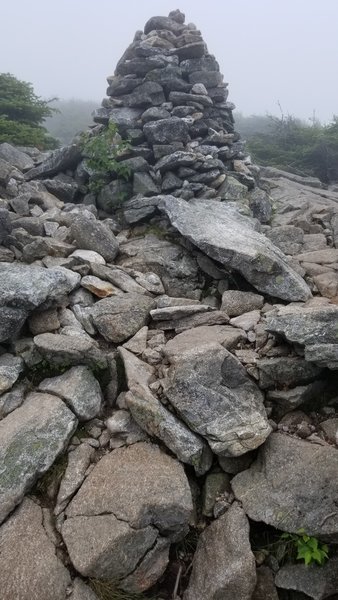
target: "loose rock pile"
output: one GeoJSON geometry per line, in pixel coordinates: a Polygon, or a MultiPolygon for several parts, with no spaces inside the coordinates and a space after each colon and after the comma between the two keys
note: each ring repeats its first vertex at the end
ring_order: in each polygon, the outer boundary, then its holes
{"type": "Polygon", "coordinates": [[[120,159],[133,171],[131,180],[123,183],[113,174],[97,197],[87,191],[91,174],[79,142],[45,156],[34,149],[0,145],[0,589],[3,600],[98,600],[104,585],[129,595],[146,593],[163,600],[174,597],[186,600],[307,598],[334,598],[337,591],[335,545],[338,541],[337,496],[338,425],[337,404],[338,194],[322,188],[320,182],[252,165],[233,127],[232,110],[218,65],[194,25],[184,25],[184,15],[176,10],[167,17],[152,17],[119,61],[115,75],[109,78],[108,97],[96,114],[99,132],[110,120],[117,123],[120,135],[131,140],[131,147],[120,159]],[[282,566],[256,542],[258,527],[261,537],[302,529],[330,545],[330,558],[325,568],[288,564],[282,566]],[[306,595],[284,596],[286,589],[306,595]],[[121,190],[129,196],[121,205],[121,190]]]}

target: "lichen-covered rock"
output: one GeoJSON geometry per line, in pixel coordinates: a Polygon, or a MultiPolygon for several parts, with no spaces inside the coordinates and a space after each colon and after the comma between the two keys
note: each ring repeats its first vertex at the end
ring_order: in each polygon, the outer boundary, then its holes
{"type": "Polygon", "coordinates": [[[79,365],[72,368],[60,375],[55,377],[43,380],[39,385],[39,389],[44,392],[54,394],[62,398],[69,407],[81,421],[89,420],[97,416],[100,412],[103,398],[100,386],[90,369],[86,366],[79,365]]]}
{"type": "Polygon", "coordinates": [[[75,416],[58,397],[47,394],[31,393],[23,404],[0,422],[0,437],[1,441],[0,450],[0,522],[2,522],[5,518],[22,499],[24,495],[33,485],[38,477],[47,471],[57,457],[65,448],[77,425],[77,420],[75,416]]]}
{"type": "Polygon", "coordinates": [[[338,484],[338,450],[332,446],[316,444],[304,440],[279,433],[273,433],[261,449],[257,459],[249,469],[235,476],[231,482],[236,497],[240,500],[247,515],[255,521],[262,521],[284,531],[296,533],[300,529],[304,529],[308,535],[335,542],[338,540],[338,514],[335,507],[338,484]]]}
{"type": "Polygon", "coordinates": [[[91,317],[94,325],[100,334],[107,340],[116,343],[122,342],[135,334],[141,327],[145,326],[149,317],[150,310],[154,307],[154,300],[148,296],[132,292],[127,292],[121,296],[117,296],[101,300],[94,305],[90,310],[91,317]]]}
{"type": "Polygon", "coordinates": [[[235,357],[218,343],[210,343],[200,347],[190,348],[170,358],[172,365],[163,384],[165,394],[177,412],[187,425],[191,429],[206,439],[214,453],[223,456],[238,456],[256,448],[264,442],[271,430],[266,415],[260,390],[247,374],[245,369],[235,357]]]}

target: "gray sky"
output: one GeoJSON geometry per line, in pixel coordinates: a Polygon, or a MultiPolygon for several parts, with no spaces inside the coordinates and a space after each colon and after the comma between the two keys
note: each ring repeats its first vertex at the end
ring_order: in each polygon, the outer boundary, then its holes
{"type": "Polygon", "coordinates": [[[105,96],[106,76],[113,73],[116,63],[138,29],[142,29],[146,21],[153,15],[167,15],[169,11],[178,8],[185,12],[187,22],[194,22],[201,31],[211,53],[215,54],[230,89],[229,99],[235,103],[238,110],[246,114],[279,114],[278,101],[285,112],[307,119],[316,111],[316,117],[328,122],[334,113],[338,114],[338,0],[200,0],[61,0],[2,0],[0,46],[0,72],[9,72],[19,78],[33,83],[36,93],[44,97],[77,98],[100,100],[105,96]]]}

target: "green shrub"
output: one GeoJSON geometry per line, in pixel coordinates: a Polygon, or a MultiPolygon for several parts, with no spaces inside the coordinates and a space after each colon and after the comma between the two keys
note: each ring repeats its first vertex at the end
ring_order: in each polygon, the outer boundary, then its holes
{"type": "Polygon", "coordinates": [[[127,167],[119,162],[118,159],[130,146],[128,141],[122,140],[118,134],[116,125],[110,122],[107,127],[97,135],[92,135],[88,132],[82,136],[82,148],[88,166],[93,172],[89,185],[89,190],[94,193],[98,193],[104,186],[111,175],[128,180],[131,174],[131,170],[127,167]]]}

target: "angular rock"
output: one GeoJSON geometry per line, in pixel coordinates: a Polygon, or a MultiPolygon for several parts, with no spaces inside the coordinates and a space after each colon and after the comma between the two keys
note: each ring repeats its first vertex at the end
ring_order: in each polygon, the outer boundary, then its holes
{"type": "Polygon", "coordinates": [[[274,581],[274,574],[267,566],[262,566],[257,569],[257,583],[251,600],[279,600],[279,598],[276,587],[274,581]]]}
{"type": "Polygon", "coordinates": [[[75,167],[81,161],[81,152],[79,146],[74,144],[56,150],[52,152],[50,156],[43,162],[39,165],[29,170],[25,175],[26,182],[36,178],[41,178],[55,175],[59,173],[75,167]]]}
{"type": "Polygon", "coordinates": [[[76,329],[76,334],[68,335],[53,334],[49,333],[39,335],[34,337],[34,343],[40,354],[50,363],[63,366],[85,364],[97,368],[105,368],[107,363],[105,357],[98,347],[95,341],[85,334],[85,335],[78,334],[76,329]]]}
{"type": "Polygon", "coordinates": [[[16,263],[0,263],[0,279],[6,282],[6,286],[1,286],[0,291],[0,342],[10,337],[15,337],[19,331],[28,315],[32,310],[40,306],[46,308],[56,303],[79,285],[80,275],[62,267],[48,269],[16,263]]]}
{"type": "Polygon", "coordinates": [[[159,207],[169,218],[172,225],[185,237],[212,258],[226,267],[239,271],[246,279],[260,291],[288,301],[306,300],[311,296],[311,292],[303,279],[290,268],[284,255],[263,236],[254,229],[255,225],[252,220],[240,214],[237,209],[224,203],[216,203],[212,201],[192,201],[188,203],[170,196],[160,202],[159,207]]]}
{"type": "Polygon", "coordinates": [[[118,243],[112,231],[106,227],[104,223],[100,222],[95,219],[91,219],[84,215],[78,214],[72,223],[71,228],[71,233],[77,244],[81,248],[97,252],[108,262],[113,262],[118,252],[118,243]]]}
{"type": "Polygon", "coordinates": [[[41,600],[45,598],[49,600],[65,600],[71,581],[70,574],[56,554],[56,548],[49,538],[44,527],[44,519],[43,510],[31,499],[25,498],[22,504],[0,529],[0,587],[2,600],[41,600]]]}
{"type": "Polygon", "coordinates": [[[262,308],[264,303],[264,297],[254,293],[250,292],[245,292],[237,290],[226,290],[222,295],[222,304],[221,308],[231,317],[236,317],[244,313],[262,308]]]}
{"type": "Polygon", "coordinates": [[[0,144],[0,158],[6,161],[21,171],[26,171],[34,166],[34,163],[31,157],[21,151],[10,144],[5,142],[5,143],[0,144]]]}
{"type": "Polygon", "coordinates": [[[321,373],[321,368],[314,365],[299,357],[278,357],[274,358],[263,358],[258,360],[256,364],[259,371],[260,388],[264,389],[273,388],[277,386],[281,387],[286,386],[297,386],[306,384],[315,380],[321,373]]]}
{"type": "Polygon", "coordinates": [[[43,380],[39,385],[39,390],[62,398],[69,407],[76,415],[80,421],[85,421],[95,418],[100,412],[103,397],[100,386],[89,367],[79,365],[71,368],[61,375],[43,380]]]}
{"type": "Polygon", "coordinates": [[[20,374],[24,368],[24,363],[22,358],[14,356],[8,353],[0,355],[0,396],[5,392],[12,388],[14,384],[17,380],[20,374]]]}
{"type": "Polygon", "coordinates": [[[251,550],[249,538],[249,523],[242,508],[235,502],[227,512],[209,525],[201,535],[193,561],[193,568],[187,591],[184,595],[184,600],[217,600],[223,598],[235,598],[239,600],[251,600],[256,583],[256,573],[254,557],[251,550]]]}
{"type": "Polygon", "coordinates": [[[24,495],[33,485],[38,477],[47,471],[57,457],[65,448],[77,425],[77,420],[74,415],[58,397],[47,394],[33,393],[28,396],[23,405],[10,414],[0,422],[0,437],[1,441],[0,454],[1,461],[0,480],[0,522],[2,522],[5,518],[22,499],[24,495]]]}
{"type": "Polygon", "coordinates": [[[68,461],[66,470],[61,482],[54,511],[54,514],[57,516],[64,510],[71,499],[80,487],[85,477],[86,472],[95,454],[95,449],[85,442],[81,444],[68,454],[68,461]]]}
{"type": "Polygon", "coordinates": [[[202,347],[191,348],[172,359],[172,365],[163,384],[165,394],[180,416],[192,430],[201,435],[207,440],[214,453],[224,456],[238,456],[256,448],[264,442],[271,430],[267,420],[260,390],[248,376],[243,366],[230,352],[217,343],[211,343],[202,347]]]}
{"type": "Polygon", "coordinates": [[[105,281],[97,277],[93,276],[86,276],[81,279],[81,286],[88,290],[96,296],[100,298],[104,298],[117,294],[121,293],[119,289],[118,291],[112,284],[105,281]]]}
{"type": "Polygon", "coordinates": [[[304,305],[300,304],[280,307],[275,314],[269,312],[266,316],[266,327],[268,331],[281,335],[291,342],[295,342],[306,346],[316,344],[338,344],[338,332],[335,327],[338,316],[338,307],[332,304],[312,305],[304,305]]]}
{"type": "Polygon", "coordinates": [[[277,572],[275,580],[277,587],[284,589],[297,591],[303,593],[314,600],[322,600],[333,597],[338,593],[338,557],[331,557],[324,566],[314,564],[306,566],[303,564],[286,564],[277,572]]]}
{"type": "Polygon", "coordinates": [[[118,348],[124,363],[128,385],[130,391],[126,397],[126,404],[138,425],[151,436],[160,439],[182,462],[193,465],[198,474],[203,474],[210,468],[212,461],[212,455],[206,443],[198,436],[189,430],[174,414],[167,410],[155,396],[150,392],[148,385],[153,371],[148,365],[131,354],[123,348],[118,348]]]}
{"type": "Polygon", "coordinates": [[[336,495],[338,483],[338,451],[333,446],[314,444],[304,440],[279,433],[273,433],[259,452],[258,458],[249,469],[235,476],[232,481],[232,487],[236,497],[240,500],[247,515],[255,521],[262,521],[284,531],[297,533],[302,528],[311,536],[334,542],[338,541],[338,514],[336,510],[336,495]]]}
{"type": "Polygon", "coordinates": [[[20,383],[15,386],[8,392],[1,395],[0,400],[0,420],[4,418],[23,403],[26,390],[26,386],[25,383],[20,383]]]}
{"type": "Polygon", "coordinates": [[[137,293],[127,292],[121,296],[117,296],[101,300],[94,305],[90,310],[90,314],[94,325],[98,331],[106,340],[116,343],[122,342],[135,334],[141,327],[145,326],[151,309],[154,305],[154,301],[147,296],[137,293]]]}
{"type": "Polygon", "coordinates": [[[128,447],[115,450],[101,459],[90,474],[66,510],[67,517],[71,518],[80,514],[87,517],[96,515],[112,513],[120,520],[127,522],[135,529],[145,528],[152,524],[164,535],[175,538],[184,536],[192,508],[190,488],[182,466],[172,458],[165,454],[155,444],[139,443],[128,447]]]}
{"type": "Polygon", "coordinates": [[[142,591],[152,585],[162,574],[167,564],[169,545],[167,538],[176,540],[185,535],[192,507],[190,488],[182,467],[153,444],[139,443],[128,447],[115,450],[101,459],[87,478],[67,509],[67,519],[63,525],[62,532],[71,560],[78,571],[85,576],[120,581],[119,585],[123,588],[125,579],[127,589],[131,588],[135,591],[142,591]]]}
{"type": "Polygon", "coordinates": [[[185,143],[189,140],[189,132],[187,124],[183,120],[178,117],[171,117],[168,119],[163,119],[146,123],[143,128],[144,133],[147,139],[150,144],[169,144],[173,142],[178,141],[185,143]]]}
{"type": "Polygon", "coordinates": [[[237,343],[246,339],[245,332],[229,326],[223,325],[215,325],[211,326],[202,326],[191,329],[177,335],[167,342],[163,351],[170,360],[179,359],[179,356],[189,349],[200,348],[204,345],[215,342],[221,345],[227,349],[230,349],[237,345],[237,343]]]}

